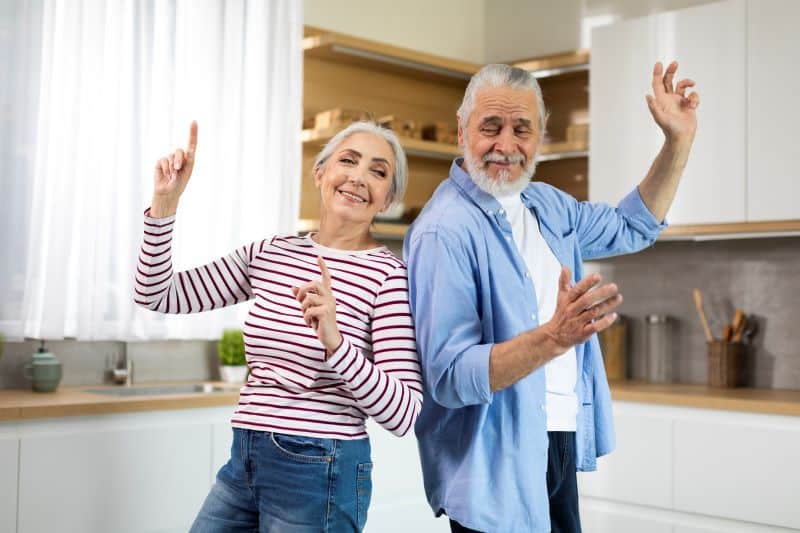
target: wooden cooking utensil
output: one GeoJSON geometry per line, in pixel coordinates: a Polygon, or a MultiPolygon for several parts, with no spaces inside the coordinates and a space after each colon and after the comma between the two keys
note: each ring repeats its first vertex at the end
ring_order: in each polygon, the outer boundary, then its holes
{"type": "Polygon", "coordinates": [[[703,303],[702,296],[700,290],[695,288],[693,291],[693,295],[695,303],[696,308],[702,324],[707,342],[711,343],[714,340],[709,327],[707,319],[705,313],[703,309],[703,303]]]}

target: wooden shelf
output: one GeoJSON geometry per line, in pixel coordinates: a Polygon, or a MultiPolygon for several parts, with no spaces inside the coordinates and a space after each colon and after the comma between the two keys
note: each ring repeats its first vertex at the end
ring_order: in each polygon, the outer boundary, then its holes
{"type": "Polygon", "coordinates": [[[369,68],[412,75],[425,74],[426,79],[433,77],[443,80],[455,81],[461,84],[478,71],[479,65],[463,61],[455,60],[333,32],[322,32],[317,28],[306,28],[303,44],[305,56],[364,66],[369,68]]]}
{"type": "MultiPolygon", "coordinates": [[[[374,222],[371,227],[371,231],[374,236],[378,238],[391,239],[403,239],[409,227],[409,224],[389,222],[374,222]]],[[[296,227],[298,233],[304,233],[312,231],[317,231],[319,228],[319,220],[315,219],[300,219],[296,227]]]]}
{"type": "MultiPolygon", "coordinates": [[[[399,136],[401,144],[409,156],[415,156],[436,159],[450,160],[461,155],[461,149],[456,145],[399,136]]],[[[304,145],[315,146],[323,146],[339,129],[327,129],[325,130],[303,130],[301,139],[304,145]]]]}
{"type": "Polygon", "coordinates": [[[786,220],[780,221],[733,223],[686,225],[669,226],[660,236],[658,240],[714,240],[773,236],[777,237],[788,236],[800,236],[800,220],[786,220]]]}
{"type": "Polygon", "coordinates": [[[538,162],[566,159],[584,157],[588,157],[589,153],[587,143],[578,143],[560,142],[541,145],[538,162]]]}
{"type": "Polygon", "coordinates": [[[574,72],[589,71],[589,51],[584,49],[572,52],[565,53],[529,60],[524,60],[513,63],[513,66],[525,69],[532,73],[538,78],[546,78],[574,72]]]}

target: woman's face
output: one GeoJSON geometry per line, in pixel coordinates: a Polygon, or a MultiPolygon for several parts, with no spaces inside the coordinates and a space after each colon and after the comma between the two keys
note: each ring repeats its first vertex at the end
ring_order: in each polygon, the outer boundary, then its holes
{"type": "Polygon", "coordinates": [[[321,190],[321,209],[325,214],[353,222],[364,222],[371,223],[375,215],[386,208],[395,170],[395,160],[393,152],[387,141],[380,136],[367,132],[359,132],[351,135],[342,141],[321,169],[316,171],[314,177],[316,186],[321,190]]]}

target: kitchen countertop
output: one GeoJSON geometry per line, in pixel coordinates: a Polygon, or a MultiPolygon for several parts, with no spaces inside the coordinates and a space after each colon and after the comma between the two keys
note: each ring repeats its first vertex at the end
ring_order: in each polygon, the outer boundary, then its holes
{"type": "MultiPolygon", "coordinates": [[[[194,408],[234,406],[238,403],[239,391],[238,386],[232,390],[204,393],[183,393],[155,394],[143,396],[123,397],[87,392],[87,389],[120,389],[125,387],[110,385],[83,385],[77,386],[60,387],[54,393],[38,393],[28,389],[0,389],[0,422],[73,416],[83,416],[194,408]]],[[[187,382],[139,384],[143,387],[152,386],[186,385],[187,382]]],[[[220,382],[201,382],[230,388],[232,384],[220,382]]],[[[199,384],[195,381],[188,383],[199,384]]]]}
{"type": "MultiPolygon", "coordinates": [[[[54,393],[36,393],[29,389],[0,389],[0,421],[8,421],[149,411],[226,406],[235,406],[238,400],[238,390],[207,393],[156,394],[144,396],[122,397],[86,392],[86,389],[119,389],[121,386],[82,386],[61,387],[54,393]]],[[[647,403],[791,416],[800,416],[800,391],[743,388],[727,389],[713,389],[702,385],[670,384],[659,385],[628,381],[622,382],[611,381],[612,398],[616,401],[647,403]]],[[[177,383],[153,383],[148,386],[163,386],[177,383]]],[[[214,385],[229,386],[231,385],[213,381],[214,385]]]]}
{"type": "Polygon", "coordinates": [[[783,390],[744,388],[713,388],[703,385],[677,384],[654,384],[630,381],[610,381],[612,398],[615,401],[626,401],[723,410],[792,416],[800,416],[800,390],[783,390]]]}

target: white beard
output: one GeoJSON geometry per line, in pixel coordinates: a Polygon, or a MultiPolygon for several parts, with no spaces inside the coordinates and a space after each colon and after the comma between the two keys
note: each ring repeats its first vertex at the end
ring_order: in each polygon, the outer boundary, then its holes
{"type": "Polygon", "coordinates": [[[510,177],[510,169],[504,169],[499,171],[497,179],[493,179],[484,169],[483,164],[485,161],[478,161],[466,145],[464,148],[464,159],[467,171],[474,183],[485,192],[493,196],[506,196],[517,195],[525,189],[535,174],[536,162],[534,158],[523,168],[519,178],[513,181],[509,181],[510,177]]]}

